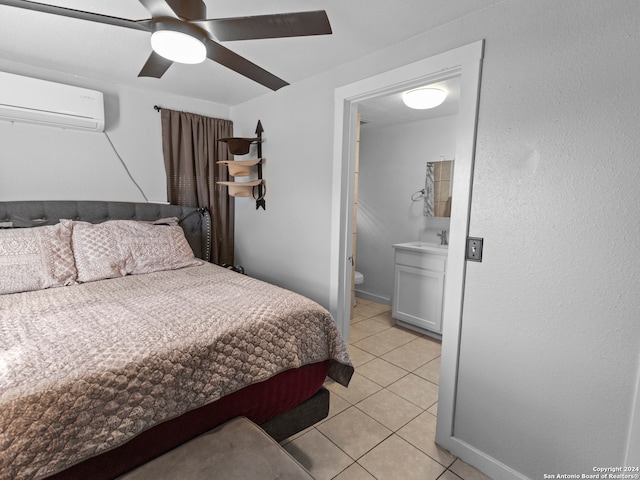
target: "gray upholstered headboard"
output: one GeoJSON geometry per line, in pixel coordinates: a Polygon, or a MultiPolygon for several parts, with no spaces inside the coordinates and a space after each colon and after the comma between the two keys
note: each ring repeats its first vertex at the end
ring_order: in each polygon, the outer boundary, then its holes
{"type": "Polygon", "coordinates": [[[98,223],[108,220],[141,220],[146,221],[169,217],[176,217],[183,220],[179,223],[184,231],[187,239],[197,257],[208,261],[210,257],[211,245],[211,224],[209,214],[206,209],[175,205],[146,203],[113,202],[105,201],[13,201],[9,202],[0,202],[0,222],[12,222],[14,227],[29,227],[56,224],[61,219],[68,219],[98,223]]]}

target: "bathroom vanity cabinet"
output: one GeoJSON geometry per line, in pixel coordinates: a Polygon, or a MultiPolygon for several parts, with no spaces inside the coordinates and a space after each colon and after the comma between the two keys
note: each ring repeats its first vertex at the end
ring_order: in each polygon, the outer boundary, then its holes
{"type": "Polygon", "coordinates": [[[448,250],[446,246],[441,246],[424,242],[409,242],[394,245],[395,257],[394,292],[392,306],[392,315],[397,321],[399,325],[440,338],[442,331],[442,316],[447,256],[448,250]]]}

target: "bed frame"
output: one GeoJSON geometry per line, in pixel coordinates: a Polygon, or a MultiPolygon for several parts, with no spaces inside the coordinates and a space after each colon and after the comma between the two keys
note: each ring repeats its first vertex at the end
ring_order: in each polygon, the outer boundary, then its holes
{"type": "MultiPolygon", "coordinates": [[[[109,220],[129,220],[152,221],[169,217],[177,217],[188,241],[197,257],[209,261],[211,257],[211,219],[207,210],[193,207],[163,204],[98,201],[13,201],[0,203],[0,223],[11,222],[14,228],[31,227],[56,224],[61,219],[67,219],[99,223],[109,220]]],[[[329,410],[329,392],[321,387],[313,396],[296,407],[263,423],[261,427],[278,442],[288,437],[305,429],[326,417],[329,410]]],[[[80,472],[72,473],[73,467],[69,472],[65,471],[51,477],[57,479],[82,478],[80,472]]]]}

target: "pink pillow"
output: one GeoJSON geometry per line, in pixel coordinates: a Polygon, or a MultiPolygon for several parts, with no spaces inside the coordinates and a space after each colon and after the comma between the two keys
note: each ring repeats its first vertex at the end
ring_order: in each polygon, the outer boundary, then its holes
{"type": "Polygon", "coordinates": [[[0,294],[22,292],[76,284],[77,274],[71,244],[72,226],[71,221],[63,221],[56,225],[26,228],[4,229],[0,230],[0,294]]]}
{"type": "Polygon", "coordinates": [[[184,235],[182,228],[178,226],[154,225],[150,223],[130,220],[114,220],[98,224],[83,222],[73,222],[72,244],[78,272],[78,281],[85,282],[134,274],[150,273],[155,271],[175,269],[193,265],[199,265],[203,262],[196,259],[184,235]]]}

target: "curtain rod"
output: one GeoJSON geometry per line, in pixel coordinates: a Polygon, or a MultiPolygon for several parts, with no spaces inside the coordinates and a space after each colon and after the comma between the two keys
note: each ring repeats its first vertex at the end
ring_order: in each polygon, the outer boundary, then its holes
{"type": "Polygon", "coordinates": [[[153,109],[154,108],[157,112],[160,112],[162,108],[163,107],[157,106],[159,105],[154,105],[153,109]]]}

